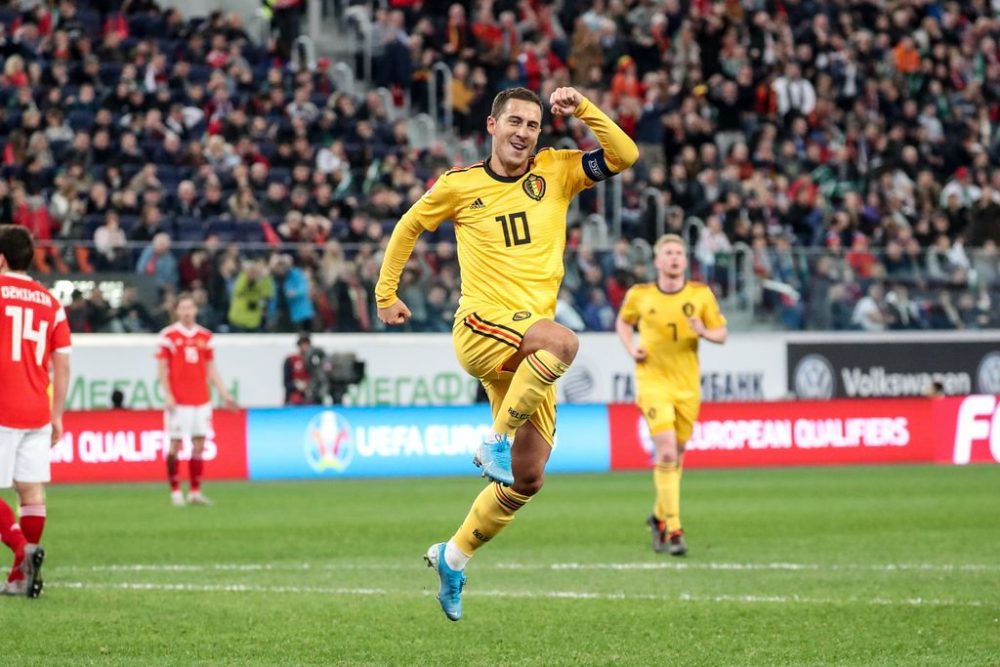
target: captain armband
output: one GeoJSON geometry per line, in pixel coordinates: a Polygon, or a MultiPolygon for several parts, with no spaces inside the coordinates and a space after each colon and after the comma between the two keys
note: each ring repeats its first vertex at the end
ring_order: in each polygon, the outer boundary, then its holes
{"type": "Polygon", "coordinates": [[[595,182],[603,181],[615,175],[617,173],[611,169],[606,162],[603,148],[582,154],[582,164],[585,175],[591,180],[595,182]]]}

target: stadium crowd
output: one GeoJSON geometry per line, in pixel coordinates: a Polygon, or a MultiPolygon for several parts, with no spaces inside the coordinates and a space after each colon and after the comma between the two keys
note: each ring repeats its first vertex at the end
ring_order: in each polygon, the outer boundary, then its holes
{"type": "MultiPolygon", "coordinates": [[[[415,110],[428,108],[427,82],[437,61],[450,65],[454,130],[487,153],[482,130],[494,93],[510,85],[525,85],[545,97],[557,86],[574,85],[612,114],[641,147],[642,160],[622,178],[622,237],[595,249],[578,224],[570,229],[558,318],[575,329],[609,330],[627,287],[652,276],[648,245],[658,232],[652,198],[667,212],[665,228],[691,237],[694,275],[735,299],[741,295],[788,328],[849,329],[1000,327],[1000,150],[995,129],[1000,118],[1000,18],[986,0],[950,4],[900,0],[889,5],[855,0],[800,1],[567,0],[553,5],[533,0],[393,1],[373,11],[374,79],[415,110]]],[[[99,294],[75,295],[69,309],[73,331],[146,331],[167,322],[177,290],[194,291],[203,324],[220,331],[297,330],[369,331],[378,328],[372,296],[382,249],[396,219],[453,162],[442,141],[418,151],[408,139],[407,120],[397,120],[374,91],[358,97],[336,90],[325,59],[314,69],[296,69],[276,43],[254,44],[237,14],[188,19],[151,1],[63,0],[0,7],[1,219],[26,226],[42,241],[64,241],[38,249],[36,273],[138,272],[157,282],[163,301],[149,309],[131,292],[113,308],[99,294]]],[[[453,232],[445,228],[424,237],[401,282],[401,296],[413,310],[413,330],[448,331],[460,288],[453,232]]],[[[585,150],[596,146],[579,123],[546,117],[541,146],[569,139],[585,150]]],[[[591,192],[581,203],[586,212],[602,205],[591,192]]]]}

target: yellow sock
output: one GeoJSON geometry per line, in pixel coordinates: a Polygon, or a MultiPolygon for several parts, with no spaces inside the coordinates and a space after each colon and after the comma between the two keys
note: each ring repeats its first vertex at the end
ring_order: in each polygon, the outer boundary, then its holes
{"type": "Polygon", "coordinates": [[[513,520],[515,512],[530,500],[530,496],[525,496],[497,483],[490,483],[477,497],[463,523],[452,538],[453,543],[466,555],[471,556],[478,549],[498,534],[513,520]]]}
{"type": "Polygon", "coordinates": [[[656,488],[656,501],[654,507],[654,514],[658,520],[665,520],[669,531],[681,530],[680,507],[680,489],[681,469],[677,463],[660,463],[655,466],[654,473],[654,481],[656,488]]]}
{"type": "Polygon", "coordinates": [[[545,350],[540,350],[524,358],[516,370],[497,414],[493,427],[495,433],[502,433],[512,437],[518,428],[523,425],[543,401],[549,389],[568,369],[569,365],[561,361],[553,354],[545,350]]]}

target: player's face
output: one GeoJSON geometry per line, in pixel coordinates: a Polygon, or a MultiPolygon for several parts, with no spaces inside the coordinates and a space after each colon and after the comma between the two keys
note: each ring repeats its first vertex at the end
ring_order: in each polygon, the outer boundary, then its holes
{"type": "Polygon", "coordinates": [[[493,152],[508,171],[523,167],[533,153],[537,143],[541,127],[541,109],[536,103],[525,100],[511,99],[506,104],[505,108],[498,118],[488,117],[487,122],[487,130],[493,137],[493,152]]]}
{"type": "Polygon", "coordinates": [[[197,307],[192,299],[184,298],[177,304],[176,309],[178,320],[182,325],[189,328],[194,325],[197,314],[197,307]]]}
{"type": "Polygon", "coordinates": [[[683,246],[678,243],[665,243],[659,250],[654,261],[656,268],[662,273],[671,278],[678,278],[684,276],[688,265],[687,255],[683,246]]]}

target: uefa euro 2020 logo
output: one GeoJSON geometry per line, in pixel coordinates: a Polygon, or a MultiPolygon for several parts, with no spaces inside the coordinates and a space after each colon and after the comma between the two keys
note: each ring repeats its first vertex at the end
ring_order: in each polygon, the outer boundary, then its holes
{"type": "Polygon", "coordinates": [[[306,459],[312,469],[320,473],[329,471],[342,472],[347,469],[353,457],[354,447],[350,425],[345,418],[336,412],[326,409],[312,418],[305,429],[304,444],[306,459]]]}

